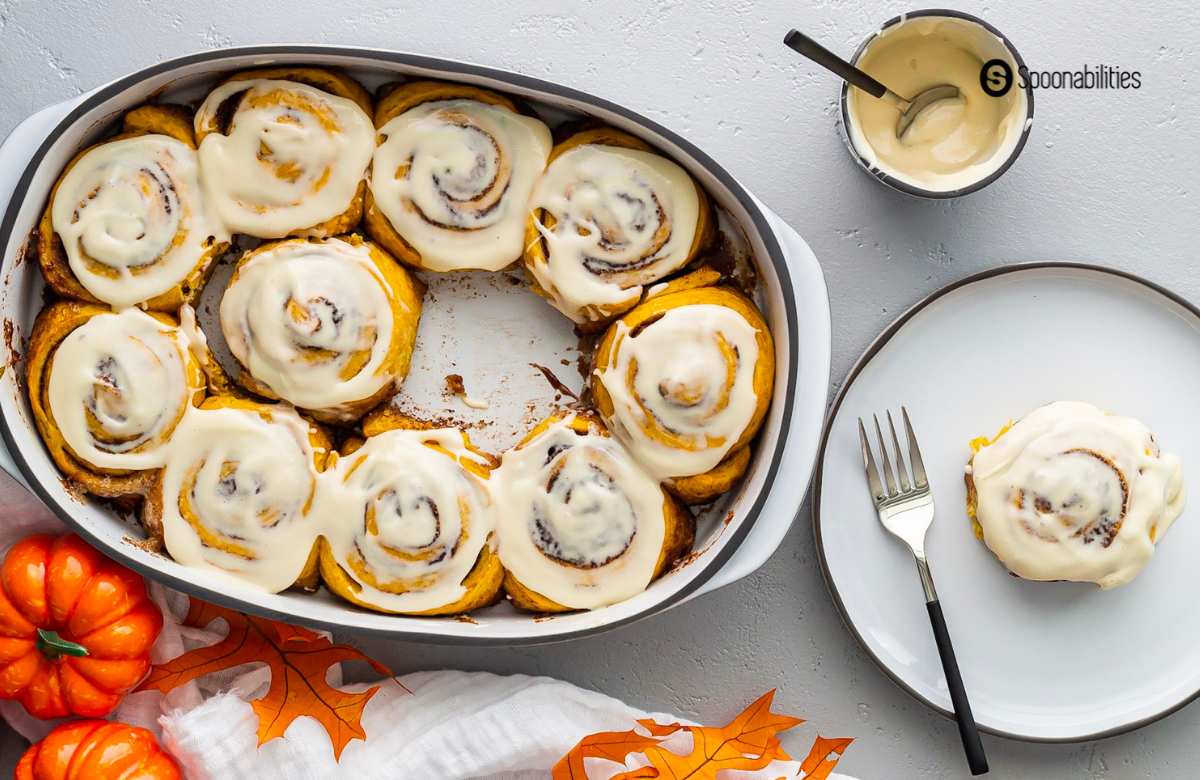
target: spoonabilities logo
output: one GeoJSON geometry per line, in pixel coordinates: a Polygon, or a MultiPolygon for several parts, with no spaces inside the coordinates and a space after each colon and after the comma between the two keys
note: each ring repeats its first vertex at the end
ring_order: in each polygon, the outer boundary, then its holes
{"type": "Polygon", "coordinates": [[[993,97],[1001,97],[1009,92],[1014,82],[1012,67],[1005,61],[1001,59],[992,59],[984,63],[981,69],[979,79],[981,87],[986,94],[993,97]]]}

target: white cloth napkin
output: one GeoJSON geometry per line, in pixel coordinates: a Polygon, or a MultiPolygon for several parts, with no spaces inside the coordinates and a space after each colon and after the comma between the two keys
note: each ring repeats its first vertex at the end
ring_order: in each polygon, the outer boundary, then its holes
{"type": "MultiPolygon", "coordinates": [[[[636,719],[650,717],[662,724],[686,722],[671,714],[642,712],[608,696],[545,677],[450,671],[417,672],[385,682],[363,711],[362,724],[368,739],[349,743],[336,763],[328,735],[312,717],[297,718],[282,737],[257,746],[257,718],[247,701],[265,693],[270,673],[265,667],[246,666],[209,676],[164,695],[150,691],[128,695],[110,718],[152,729],[177,759],[190,780],[330,780],[338,777],[359,780],[453,780],[471,778],[526,780],[549,777],[549,768],[584,736],[601,731],[622,731],[634,728],[636,719]]],[[[151,653],[154,662],[164,662],[188,650],[218,641],[221,633],[179,625],[189,603],[186,596],[151,582],[150,595],[164,610],[166,624],[151,653]]],[[[14,542],[33,532],[61,533],[64,527],[31,497],[29,502],[6,506],[5,521],[0,527],[0,558],[14,542]]],[[[31,740],[41,739],[56,723],[36,720],[14,701],[0,701],[0,714],[19,733],[31,740]]],[[[721,780],[797,776],[798,762],[775,762],[760,773],[724,772],[721,780]]],[[[627,768],[616,763],[588,759],[591,780],[603,780],[627,768]]],[[[673,735],[667,749],[684,750],[690,748],[690,734],[673,735]]],[[[342,677],[335,667],[329,681],[338,686],[342,677]]],[[[630,761],[630,768],[647,763],[640,755],[630,761]]]]}

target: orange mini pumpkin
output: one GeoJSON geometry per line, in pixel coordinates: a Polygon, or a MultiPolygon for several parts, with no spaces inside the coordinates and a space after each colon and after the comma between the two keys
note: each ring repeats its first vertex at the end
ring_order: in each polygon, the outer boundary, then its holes
{"type": "Polygon", "coordinates": [[[182,775],[174,759],[159,746],[153,734],[146,729],[102,720],[81,720],[66,723],[56,728],[41,741],[30,747],[18,762],[13,780],[179,780],[182,775]]]}
{"type": "Polygon", "coordinates": [[[17,699],[32,716],[46,719],[77,715],[96,718],[111,713],[124,695],[142,681],[150,667],[149,650],[161,630],[163,620],[159,608],[148,599],[143,578],[99,554],[74,534],[61,536],[33,535],[13,546],[0,566],[0,698],[17,699]]]}

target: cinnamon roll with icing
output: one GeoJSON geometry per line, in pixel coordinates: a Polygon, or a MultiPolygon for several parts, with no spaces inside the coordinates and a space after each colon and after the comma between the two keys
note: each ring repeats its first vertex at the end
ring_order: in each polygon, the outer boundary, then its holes
{"type": "Polygon", "coordinates": [[[379,144],[374,155],[364,223],[371,236],[399,259],[412,266],[440,272],[468,269],[499,270],[521,257],[530,194],[552,148],[549,128],[535,117],[522,115],[513,101],[496,93],[470,86],[430,81],[413,81],[397,87],[381,100],[375,115],[379,144]]]}
{"type": "Polygon", "coordinates": [[[544,174],[534,189],[526,230],[524,264],[532,278],[535,291],[584,330],[594,330],[637,303],[645,287],[689,264],[709,244],[716,229],[706,194],[682,167],[658,154],[636,137],[611,128],[598,128],[573,135],[553,148],[544,174]]]}
{"type": "Polygon", "coordinates": [[[498,507],[497,526],[498,553],[506,570],[505,589],[516,607],[544,613],[596,608],[622,601],[641,592],[692,546],[696,524],[690,513],[645,473],[596,417],[579,413],[549,417],[534,428],[519,444],[505,453],[491,480],[498,507]]]}
{"type": "Polygon", "coordinates": [[[327,237],[352,230],[362,217],[366,172],[374,150],[374,130],[370,117],[372,106],[367,92],[348,76],[317,68],[287,67],[247,71],[232,75],[209,94],[195,115],[195,131],[199,146],[199,161],[206,195],[225,225],[235,232],[266,239],[293,236],[327,237]]]}
{"type": "Polygon", "coordinates": [[[731,288],[720,286],[693,286],[686,282],[650,297],[611,326],[598,346],[591,383],[596,406],[607,425],[651,475],[663,481],[668,488],[688,504],[704,503],[729,490],[749,465],[749,443],[762,425],[772,397],[775,365],[773,339],[754,302],[731,288]]]}
{"type": "Polygon", "coordinates": [[[225,291],[220,308],[221,327],[231,352],[245,369],[238,380],[253,393],[295,404],[323,422],[347,422],[394,394],[407,373],[420,315],[423,289],[403,268],[376,246],[353,236],[320,240],[294,239],[266,244],[247,254],[240,262],[225,291]]]}
{"type": "Polygon", "coordinates": [[[173,434],[166,461],[143,505],[143,523],[154,536],[161,539],[171,557],[184,565],[224,573],[274,593],[295,585],[309,589],[317,587],[319,518],[313,510],[318,488],[318,472],[323,468],[332,446],[326,433],[285,405],[274,405],[218,395],[205,400],[198,410],[185,416],[173,434]]]}
{"type": "Polygon", "coordinates": [[[132,308],[115,313],[94,304],[66,301],[50,305],[39,314],[32,331],[27,357],[27,386],[35,424],[53,460],[66,476],[93,495],[112,498],[140,496],[166,458],[166,449],[187,410],[203,400],[206,379],[186,337],[168,316],[132,308]]]}
{"type": "Polygon", "coordinates": [[[383,612],[414,615],[445,615],[461,613],[492,604],[499,597],[504,573],[494,547],[495,508],[488,480],[496,460],[475,448],[464,431],[449,428],[419,429],[392,408],[384,407],[368,416],[362,424],[366,442],[352,442],[329,474],[337,484],[322,492],[317,511],[326,521],[320,556],[321,576],[329,589],[356,605],[383,612]]]}
{"type": "Polygon", "coordinates": [[[1025,579],[1085,581],[1109,588],[1128,583],[1142,570],[1154,552],[1155,545],[1183,510],[1185,496],[1179,459],[1161,451],[1150,431],[1137,420],[1108,413],[1083,402],[1056,402],[1035,410],[990,439],[982,438],[971,442],[974,453],[966,469],[968,515],[972,517],[983,541],[1011,572],[1025,579]]]}
{"type": "Polygon", "coordinates": [[[204,196],[200,182],[195,139],[187,113],[181,107],[148,105],[131,110],[123,119],[121,133],[79,153],[69,163],[54,186],[37,230],[38,259],[48,285],[62,296],[119,308],[139,305],[147,309],[172,312],[196,298],[215,260],[228,246],[229,236],[204,196]]]}

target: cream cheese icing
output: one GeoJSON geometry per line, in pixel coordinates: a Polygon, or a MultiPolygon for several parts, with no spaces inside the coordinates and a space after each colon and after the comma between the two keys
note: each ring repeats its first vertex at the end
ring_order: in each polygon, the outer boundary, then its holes
{"type": "Polygon", "coordinates": [[[526,587],[566,607],[589,610],[624,600],[646,589],[653,576],[665,537],[664,495],[658,483],[638,466],[617,439],[591,432],[582,434],[570,427],[572,416],[555,422],[533,439],[505,453],[491,480],[498,506],[497,523],[498,552],[504,566],[526,587]]]}
{"type": "Polygon", "coordinates": [[[1057,401],[1032,412],[974,455],[969,472],[976,494],[976,519],[982,528],[985,543],[1012,572],[1027,579],[1087,581],[1109,588],[1129,582],[1148,563],[1157,542],[1183,510],[1185,495],[1179,458],[1161,452],[1150,431],[1140,421],[1107,413],[1088,403],[1057,401]]]}
{"type": "Polygon", "coordinates": [[[643,286],[656,281],[686,264],[696,235],[701,205],[694,182],[679,165],[655,153],[621,147],[587,144],[570,149],[551,162],[533,192],[530,208],[548,212],[556,220],[552,229],[539,221],[536,226],[546,245],[547,262],[530,265],[530,270],[555,307],[579,324],[597,319],[588,307],[620,305],[638,299],[643,286]]]}
{"type": "Polygon", "coordinates": [[[752,420],[757,406],[753,377],[758,354],[757,329],[731,308],[710,304],[695,304],[672,308],[635,331],[619,320],[612,349],[613,359],[593,372],[612,399],[611,429],[655,478],[663,479],[705,473],[717,465],[733,447],[752,420]]]}
{"type": "Polygon", "coordinates": [[[225,225],[235,232],[263,238],[278,238],[304,231],[344,213],[351,204],[366,173],[374,148],[374,126],[365,111],[355,102],[294,81],[255,79],[225,82],[211,92],[196,113],[195,124],[198,136],[203,135],[199,149],[199,161],[205,192],[225,225]],[[217,131],[217,113],[225,101],[243,92],[226,134],[217,131]]]}
{"type": "Polygon", "coordinates": [[[545,166],[551,147],[550,130],[541,122],[502,107],[467,99],[426,102],[391,119],[377,132],[384,139],[375,151],[370,185],[376,205],[398,233],[421,254],[421,266],[436,271],[468,269],[500,270],[518,258],[522,252],[529,198],[535,181],[545,166]]]}
{"type": "Polygon", "coordinates": [[[201,190],[196,151],[170,136],[151,134],[104,143],[85,152],[66,173],[56,190],[51,207],[52,227],[61,240],[73,274],[90,294],[118,309],[131,306],[166,292],[184,281],[216,243],[227,241],[230,233],[212,215],[201,190]]]}

